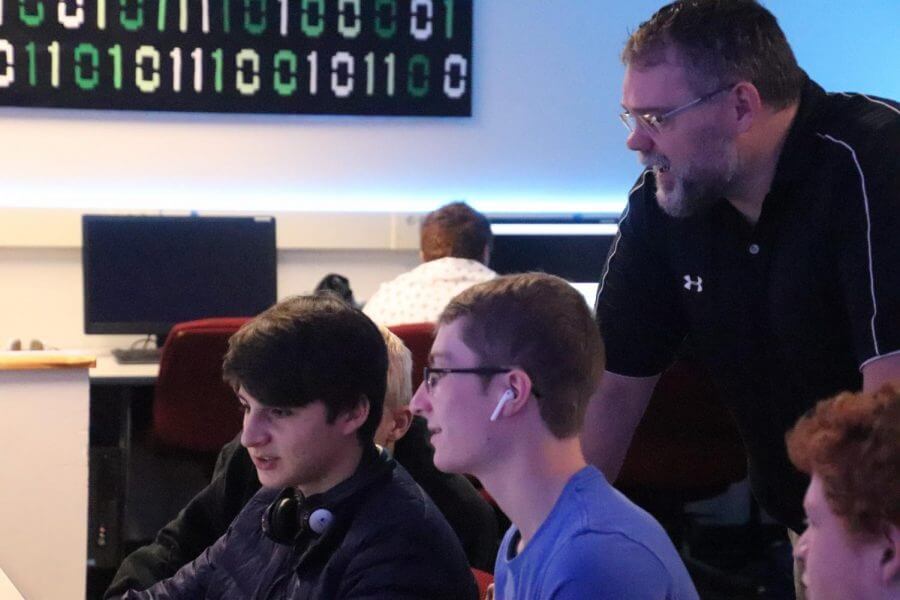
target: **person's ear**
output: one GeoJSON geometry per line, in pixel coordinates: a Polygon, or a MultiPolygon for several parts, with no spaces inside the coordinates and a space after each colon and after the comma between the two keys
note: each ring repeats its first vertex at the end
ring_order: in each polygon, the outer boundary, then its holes
{"type": "Polygon", "coordinates": [[[741,81],[736,84],[730,93],[732,97],[729,106],[733,113],[738,133],[743,133],[749,130],[755,119],[759,114],[763,105],[761,97],[756,86],[749,82],[745,81],[741,81]]]}
{"type": "Polygon", "coordinates": [[[900,528],[894,525],[887,525],[884,538],[882,545],[881,562],[880,567],[882,578],[882,582],[886,585],[900,585],[900,528]]]}
{"type": "Polygon", "coordinates": [[[532,393],[532,383],[530,377],[524,370],[518,369],[514,369],[506,375],[506,382],[507,386],[503,393],[508,396],[508,398],[497,417],[510,417],[520,412],[525,408],[532,393]]]}
{"type": "Polygon", "coordinates": [[[339,423],[341,432],[346,435],[353,434],[365,423],[369,415],[370,409],[369,399],[364,395],[361,395],[359,401],[350,409],[340,414],[337,419],[339,423]]]}
{"type": "Polygon", "coordinates": [[[411,425],[412,421],[413,415],[408,406],[404,406],[396,408],[391,408],[385,407],[384,410],[389,411],[392,417],[393,423],[391,428],[387,434],[385,445],[389,446],[404,437],[411,425]]]}

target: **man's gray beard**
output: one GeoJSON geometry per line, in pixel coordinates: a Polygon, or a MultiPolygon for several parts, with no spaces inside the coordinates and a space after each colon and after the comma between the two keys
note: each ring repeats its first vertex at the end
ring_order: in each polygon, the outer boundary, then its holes
{"type": "Polygon", "coordinates": [[[690,180],[680,176],[675,179],[675,187],[667,193],[658,185],[656,191],[657,202],[661,209],[668,215],[675,218],[686,218],[706,211],[716,204],[723,194],[715,192],[713,186],[690,180]]]}
{"type": "Polygon", "coordinates": [[[725,197],[738,171],[739,163],[735,145],[723,139],[716,144],[718,153],[722,158],[717,171],[709,169],[701,173],[697,173],[697,169],[690,167],[684,175],[669,172],[675,176],[675,185],[671,191],[665,192],[657,181],[656,196],[658,204],[666,214],[675,218],[685,218],[705,212],[725,197]]]}

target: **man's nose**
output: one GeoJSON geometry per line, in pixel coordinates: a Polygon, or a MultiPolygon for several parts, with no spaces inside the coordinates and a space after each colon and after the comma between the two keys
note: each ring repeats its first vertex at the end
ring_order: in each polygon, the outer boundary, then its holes
{"type": "Polygon", "coordinates": [[[637,125],[633,131],[631,131],[626,140],[626,146],[633,151],[648,153],[653,149],[654,142],[649,132],[644,127],[637,125]]]}
{"type": "Polygon", "coordinates": [[[423,413],[430,409],[430,404],[428,401],[428,393],[424,380],[417,389],[411,401],[410,406],[411,411],[416,415],[423,416],[423,413]]]}
{"type": "Polygon", "coordinates": [[[804,532],[797,540],[792,550],[793,557],[798,560],[803,560],[805,557],[807,549],[806,533],[804,532]]]}

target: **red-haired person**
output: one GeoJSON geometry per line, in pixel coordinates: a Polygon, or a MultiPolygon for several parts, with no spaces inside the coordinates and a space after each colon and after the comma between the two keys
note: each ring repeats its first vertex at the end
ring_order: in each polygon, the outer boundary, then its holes
{"type": "Polygon", "coordinates": [[[787,437],[788,453],[793,463],[812,478],[804,499],[807,527],[795,547],[795,556],[803,566],[802,580],[809,600],[846,599],[869,600],[900,599],[900,388],[885,385],[880,391],[870,394],[845,393],[819,403],[811,413],[801,418],[787,437]]]}

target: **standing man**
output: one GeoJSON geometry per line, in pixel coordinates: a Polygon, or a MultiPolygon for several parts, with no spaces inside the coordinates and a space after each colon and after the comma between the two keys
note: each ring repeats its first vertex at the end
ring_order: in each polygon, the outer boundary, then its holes
{"type": "Polygon", "coordinates": [[[660,524],[613,488],[596,468],[586,464],[578,441],[587,402],[603,370],[603,345],[589,308],[580,293],[559,277],[534,273],[502,277],[471,287],[453,299],[441,315],[423,384],[415,394],[410,408],[427,419],[435,452],[435,465],[443,471],[475,474],[513,523],[504,538],[495,565],[496,599],[501,600],[554,598],[558,600],[605,599],[689,600],[698,598],[685,567],[660,524]]]}
{"type": "Polygon", "coordinates": [[[603,275],[597,301],[597,314],[608,352],[607,370],[589,409],[582,442],[588,458],[614,480],[656,382],[686,337],[711,371],[736,420],[748,453],[750,480],[758,501],[770,514],[797,533],[803,529],[801,500],[808,481],[789,463],[783,441],[785,432],[818,400],[842,390],[873,389],[900,378],[900,109],[893,101],[855,93],[827,94],[801,70],[774,16],[753,0],[688,0],[667,4],[632,34],[624,49],[623,121],[630,131],[626,143],[646,168],[634,185],[603,275]]]}
{"type": "Polygon", "coordinates": [[[429,213],[422,222],[420,232],[420,257],[423,264],[381,285],[364,306],[363,311],[376,322],[386,325],[392,325],[436,321],[441,311],[454,296],[470,286],[496,277],[496,273],[488,267],[493,238],[488,218],[462,202],[454,202],[429,213]]]}

